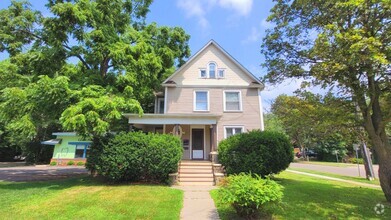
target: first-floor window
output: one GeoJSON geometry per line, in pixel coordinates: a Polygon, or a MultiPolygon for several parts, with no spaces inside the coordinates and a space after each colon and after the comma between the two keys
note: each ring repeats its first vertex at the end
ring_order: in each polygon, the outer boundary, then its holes
{"type": "Polygon", "coordinates": [[[225,138],[227,138],[233,135],[243,133],[243,127],[237,127],[231,126],[233,127],[229,126],[231,127],[225,127],[225,138]]]}
{"type": "Polygon", "coordinates": [[[75,158],[86,158],[89,152],[89,145],[76,145],[75,156],[75,158]]]}

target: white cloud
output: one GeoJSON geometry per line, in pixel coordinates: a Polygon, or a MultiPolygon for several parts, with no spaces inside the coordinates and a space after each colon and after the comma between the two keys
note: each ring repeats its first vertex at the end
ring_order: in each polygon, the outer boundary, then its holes
{"type": "Polygon", "coordinates": [[[198,20],[198,24],[203,28],[207,28],[209,25],[209,23],[207,19],[206,18],[206,12],[202,5],[204,5],[203,4],[202,0],[178,0],[177,2],[177,6],[182,9],[184,10],[186,17],[190,18],[191,17],[196,17],[198,20]]]}
{"type": "Polygon", "coordinates": [[[239,15],[243,15],[244,16],[248,15],[251,11],[253,0],[219,0],[218,2],[220,6],[224,8],[231,9],[235,10],[239,15]]]}
{"type": "Polygon", "coordinates": [[[207,19],[207,13],[213,10],[211,8],[218,7],[235,11],[237,15],[242,16],[247,16],[251,12],[252,4],[253,0],[177,0],[177,4],[178,8],[182,9],[185,14],[187,18],[195,17],[198,21],[198,23],[201,27],[205,29],[209,26],[209,22],[207,19]]]}

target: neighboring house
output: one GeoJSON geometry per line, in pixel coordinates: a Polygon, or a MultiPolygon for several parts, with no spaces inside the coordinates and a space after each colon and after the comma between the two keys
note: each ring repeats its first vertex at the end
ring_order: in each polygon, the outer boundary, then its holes
{"type": "Polygon", "coordinates": [[[80,161],[85,162],[89,151],[89,146],[91,145],[91,141],[81,141],[82,137],[77,135],[75,132],[57,132],[52,134],[52,135],[56,136],[56,139],[41,142],[41,144],[48,145],[54,145],[54,149],[53,156],[51,162],[55,161],[59,165],[66,165],[68,161],[72,160],[76,163],[80,161]]]}
{"type": "Polygon", "coordinates": [[[215,152],[220,141],[232,135],[255,129],[264,129],[261,99],[260,93],[264,86],[260,81],[214,41],[211,40],[172,75],[163,82],[164,92],[156,93],[155,110],[154,114],[145,114],[141,117],[137,114],[124,114],[128,119],[131,126],[141,129],[146,132],[164,133],[178,135],[182,140],[184,152],[183,159],[206,160],[210,159],[210,153],[215,152]]]}

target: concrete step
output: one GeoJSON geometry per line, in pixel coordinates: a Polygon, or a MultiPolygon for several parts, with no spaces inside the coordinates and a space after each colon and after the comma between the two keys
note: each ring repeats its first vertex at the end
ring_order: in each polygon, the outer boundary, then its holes
{"type": "Polygon", "coordinates": [[[178,178],[179,182],[212,182],[212,183],[214,182],[214,178],[212,177],[185,177],[186,178],[182,177],[180,177],[178,178]]]}
{"type": "Polygon", "coordinates": [[[212,169],[212,166],[192,166],[182,165],[178,167],[181,167],[179,168],[192,169],[212,169]]]}
{"type": "Polygon", "coordinates": [[[212,166],[212,163],[210,162],[181,162],[180,165],[183,166],[212,166]]]}
{"type": "Polygon", "coordinates": [[[190,177],[197,178],[213,178],[213,173],[189,173],[191,174],[185,173],[180,173],[179,176],[179,178],[192,178],[190,177]]]}
{"type": "Polygon", "coordinates": [[[180,169],[179,172],[181,174],[211,174],[213,173],[212,170],[206,170],[190,169],[180,169]]]}
{"type": "Polygon", "coordinates": [[[212,186],[215,184],[212,182],[178,182],[178,185],[183,186],[212,186]]]}

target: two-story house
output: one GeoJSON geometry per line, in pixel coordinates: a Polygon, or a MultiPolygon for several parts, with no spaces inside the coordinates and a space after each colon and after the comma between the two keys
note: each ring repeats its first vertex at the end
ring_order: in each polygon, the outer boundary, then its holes
{"type": "Polygon", "coordinates": [[[202,160],[208,160],[210,153],[216,151],[219,142],[232,135],[255,129],[264,129],[262,107],[260,94],[264,87],[262,83],[219,45],[215,41],[211,40],[168,78],[162,84],[164,92],[156,94],[155,109],[154,114],[144,114],[141,118],[136,114],[123,114],[128,118],[130,125],[148,132],[154,132],[178,135],[182,140],[184,152],[183,159],[202,160]]]}

